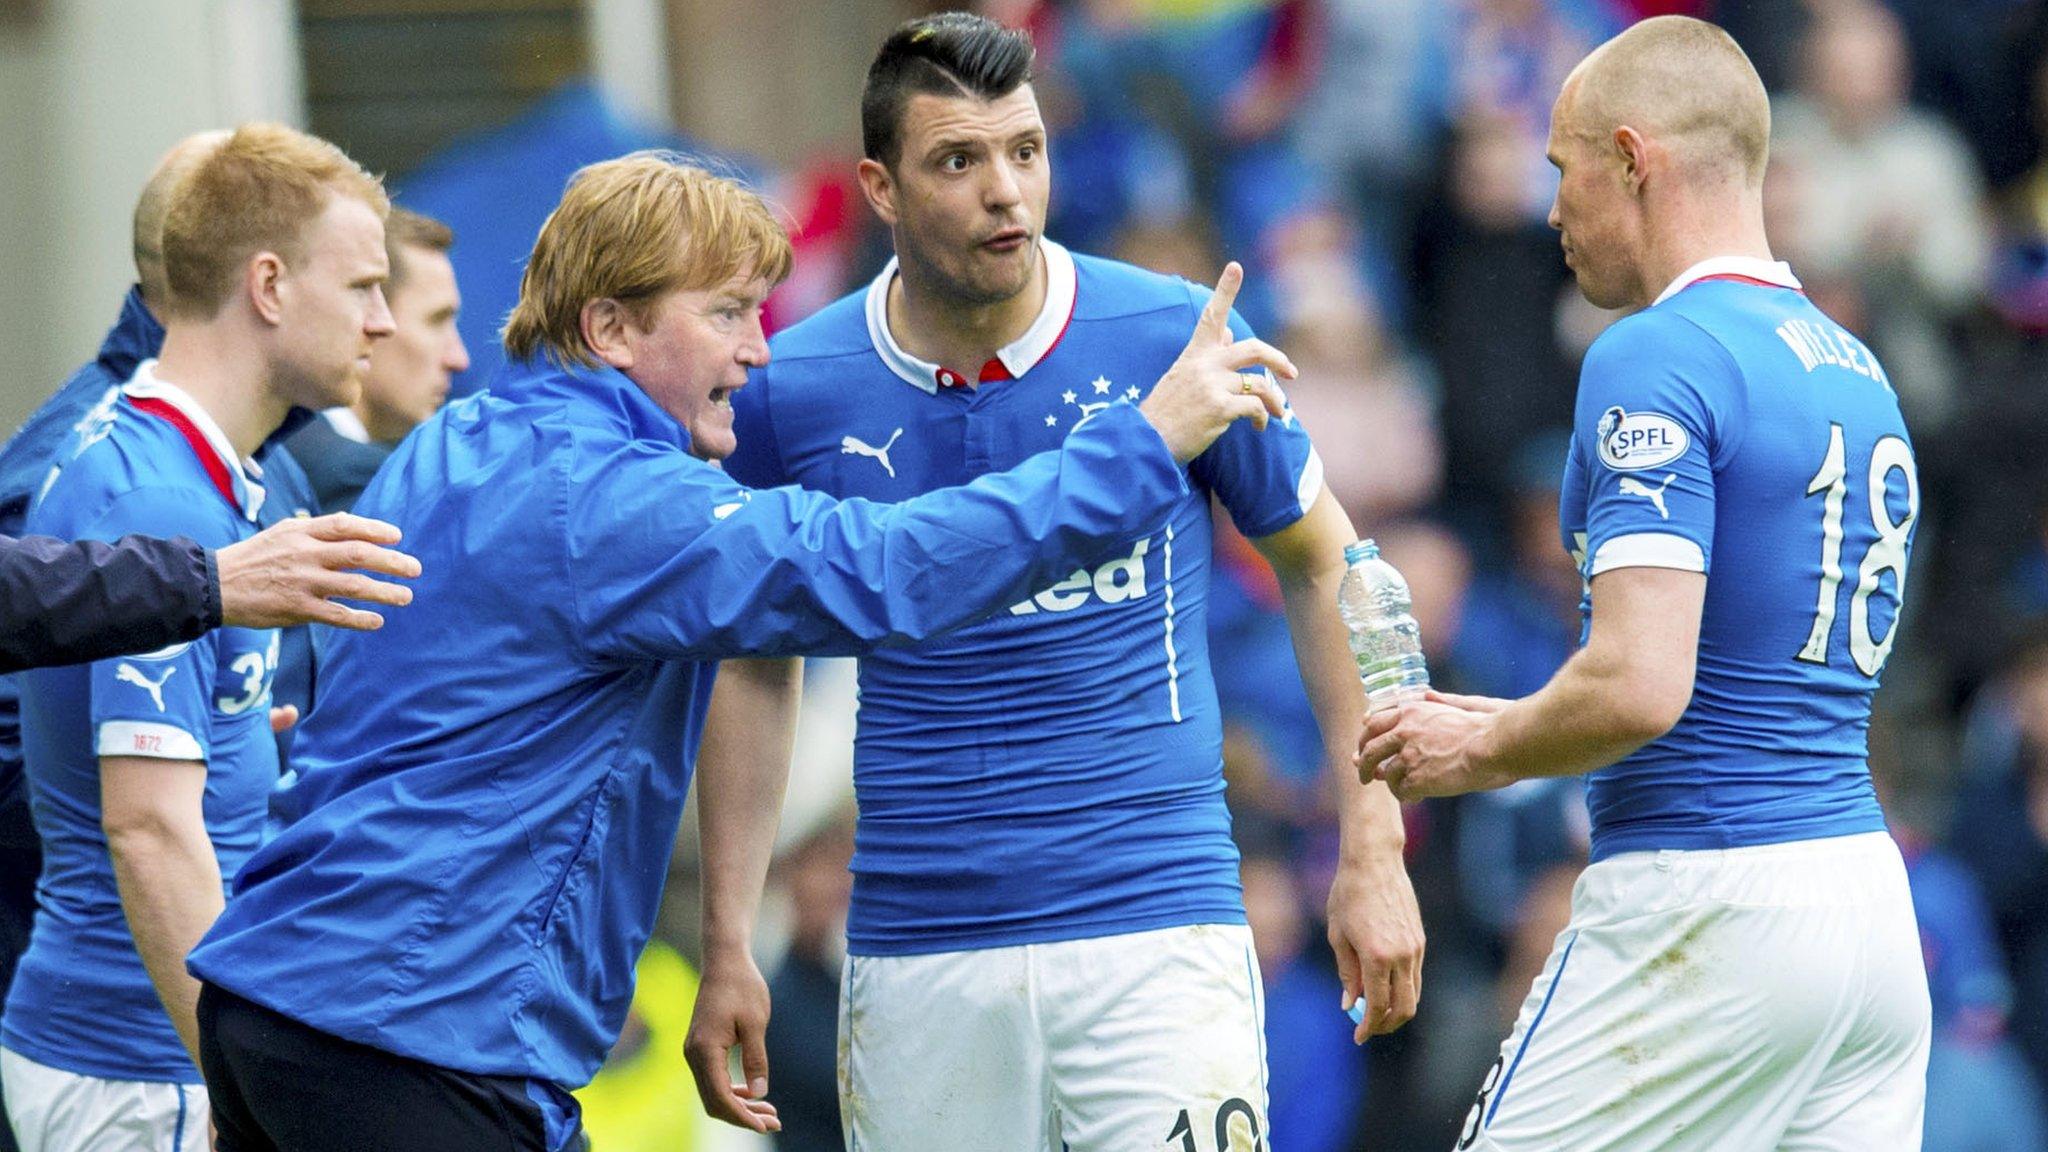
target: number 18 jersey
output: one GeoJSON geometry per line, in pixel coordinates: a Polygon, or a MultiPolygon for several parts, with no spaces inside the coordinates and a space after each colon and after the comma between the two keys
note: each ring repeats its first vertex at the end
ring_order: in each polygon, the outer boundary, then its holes
{"type": "MultiPolygon", "coordinates": [[[[1583,368],[1561,502],[1561,533],[1588,584],[1601,572],[1636,565],[1707,573],[1693,698],[1669,733],[1588,779],[1594,860],[1625,851],[1735,847],[1847,835],[1885,828],[1865,763],[1871,700],[1897,631],[1919,495],[1912,446],[1887,375],[1867,347],[1813,306],[1783,263],[1720,257],[1689,269],[1650,307],[1615,324],[1589,350],[1583,368]]],[[[1581,610],[1590,624],[1590,593],[1581,610]]]]}

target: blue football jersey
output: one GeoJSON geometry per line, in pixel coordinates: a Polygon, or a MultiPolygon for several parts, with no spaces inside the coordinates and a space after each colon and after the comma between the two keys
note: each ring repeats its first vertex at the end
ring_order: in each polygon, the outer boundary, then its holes
{"type": "MultiPolygon", "coordinates": [[[[207,763],[203,814],[225,883],[257,847],[279,763],[269,724],[270,685],[279,657],[279,632],[230,627],[170,648],[83,665],[33,670],[22,675],[22,733],[31,804],[44,858],[31,941],[8,995],[0,1043],[37,1062],[82,1074],[113,1079],[197,1083],[201,1080],[173,1029],[130,936],[101,825],[99,758],[109,755],[207,763]]],[[[182,391],[156,380],[147,361],[129,384],[90,413],[28,518],[28,531],[66,538],[111,540],[129,533],[187,536],[211,548],[252,536],[263,496],[212,419],[182,391]]]]}
{"type": "MultiPolygon", "coordinates": [[[[1244,922],[1221,770],[1221,721],[1208,661],[1206,600],[1211,560],[1212,494],[1247,536],[1265,536],[1297,521],[1322,487],[1321,463],[1293,418],[1260,431],[1240,422],[1189,466],[1190,490],[1168,517],[1097,567],[1076,570],[986,621],[916,646],[863,656],[854,768],[859,807],[849,941],[858,955],[898,954],[1013,945],[1191,924],[1244,922]]],[[[892,502],[973,479],[1059,445],[1080,420],[1118,400],[1140,401],[1186,345],[1208,293],[1185,282],[1045,245],[1048,297],[1036,322],[964,387],[954,370],[918,360],[896,343],[886,319],[894,262],[871,284],[776,337],[771,363],[733,397],[739,449],[726,466],[738,480],[761,487],[792,483],[834,495],[892,502]]]]}
{"type": "Polygon", "coordinates": [[[1724,257],[1691,269],[1650,308],[1617,322],[1589,349],[1583,369],[1561,503],[1562,536],[1588,582],[1602,571],[1635,565],[1707,572],[1693,699],[1672,731],[1588,780],[1594,859],[1632,850],[1731,847],[1853,834],[1885,828],[1865,764],[1871,699],[1896,634],[1919,499],[1912,446],[1888,378],[1868,348],[1814,307],[1784,264],[1724,257]]]}

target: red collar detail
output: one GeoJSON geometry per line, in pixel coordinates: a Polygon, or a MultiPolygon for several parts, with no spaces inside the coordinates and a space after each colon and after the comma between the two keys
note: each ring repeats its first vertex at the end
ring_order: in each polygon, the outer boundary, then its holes
{"type": "MultiPolygon", "coordinates": [[[[975,383],[979,384],[1011,380],[1015,378],[1004,363],[998,358],[991,358],[983,364],[980,369],[975,383]]],[[[939,367],[933,377],[940,388],[966,388],[969,382],[960,374],[949,368],[939,367]]]]}
{"type": "Polygon", "coordinates": [[[1735,273],[1721,273],[1703,276],[1691,283],[1695,284],[1713,281],[1726,281],[1771,288],[1794,291],[1804,295],[1804,288],[1796,288],[1783,284],[1735,273]]]}
{"type": "MultiPolygon", "coordinates": [[[[986,361],[980,368],[975,383],[979,384],[1012,380],[1016,378],[999,356],[986,361]]],[[[1070,326],[1077,306],[1078,291],[1075,302],[1070,304],[1068,315],[1053,340],[1030,367],[1034,367],[1052,354],[1059,345],[1070,326]]],[[[942,366],[936,370],[934,378],[940,388],[963,388],[968,386],[968,382],[960,373],[942,366]]]]}
{"type": "Polygon", "coordinates": [[[179,409],[165,400],[151,397],[140,398],[130,397],[129,401],[139,410],[165,420],[180,432],[191,448],[216,488],[239,514],[243,511],[241,503],[235,494],[232,474],[226,462],[220,458],[201,430],[179,409]]]}

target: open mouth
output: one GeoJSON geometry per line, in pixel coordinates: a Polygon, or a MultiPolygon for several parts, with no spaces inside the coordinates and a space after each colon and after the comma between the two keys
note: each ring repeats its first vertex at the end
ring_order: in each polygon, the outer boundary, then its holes
{"type": "Polygon", "coordinates": [[[731,395],[734,389],[730,388],[713,388],[709,395],[710,402],[716,407],[729,408],[731,395]]]}

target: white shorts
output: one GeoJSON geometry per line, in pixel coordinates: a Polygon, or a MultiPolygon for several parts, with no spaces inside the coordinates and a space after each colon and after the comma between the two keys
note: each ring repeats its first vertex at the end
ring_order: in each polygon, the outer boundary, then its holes
{"type": "Polygon", "coordinates": [[[901,957],[850,957],[844,965],[839,1026],[840,1112],[849,1152],[1145,1152],[1266,1152],[1269,1148],[1261,980],[1247,927],[1202,925],[1053,943],[901,957]]]}
{"type": "Polygon", "coordinates": [[[1884,832],[1739,849],[1626,853],[1589,866],[1574,888],[1571,916],[1467,1118],[1456,1148],[1491,1152],[1641,1150],[1684,1152],[1908,1152],[1919,1150],[1932,1020],[1918,932],[1900,851],[1884,832]]]}
{"type": "Polygon", "coordinates": [[[7,1115],[22,1152],[204,1152],[209,1146],[209,1104],[204,1086],[104,1079],[48,1067],[0,1047],[0,1088],[4,1088],[7,1115]]]}

